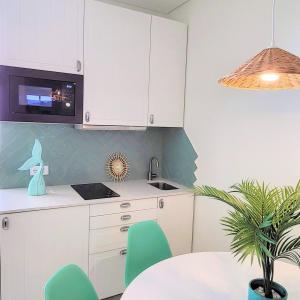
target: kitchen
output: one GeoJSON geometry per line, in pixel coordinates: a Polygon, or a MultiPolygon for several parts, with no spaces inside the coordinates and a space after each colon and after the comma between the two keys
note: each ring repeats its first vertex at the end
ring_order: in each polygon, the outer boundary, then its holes
{"type": "Polygon", "coordinates": [[[1,102],[1,188],[0,192],[2,228],[1,241],[1,299],[43,299],[43,287],[48,277],[60,267],[69,263],[77,264],[87,273],[102,299],[122,293],[124,289],[123,275],[125,266],[125,255],[127,232],[129,225],[145,220],[157,220],[167,233],[174,254],[191,253],[193,220],[193,193],[179,184],[193,185],[193,169],[190,170],[189,182],[182,166],[188,163],[193,166],[196,155],[183,130],[187,28],[185,24],[168,19],[93,0],[27,1],[1,1],[1,18],[0,35],[6,42],[1,47],[1,87],[1,99],[9,98],[9,102],[1,102]],[[31,177],[28,172],[17,170],[30,155],[36,138],[41,145],[46,187],[45,195],[31,196],[25,191],[31,177]],[[108,172],[108,162],[113,154],[119,154],[126,169],[126,175],[120,179],[108,172]],[[180,154],[171,152],[176,140],[193,155],[181,159],[180,154]],[[154,182],[167,182],[172,190],[162,190],[147,183],[147,179],[154,182]],[[179,229],[175,222],[178,211],[184,213],[183,225],[179,229]],[[55,99],[50,107],[46,101],[50,101],[49,89],[55,99]],[[157,156],[157,163],[149,160],[157,156]],[[183,237],[178,242],[178,233],[183,237]],[[27,280],[33,276],[35,280],[27,280]]]}
{"type": "MultiPolygon", "coordinates": [[[[236,106],[238,126],[229,120],[236,98],[242,96],[217,85],[217,79],[257,51],[258,44],[263,47],[269,28],[262,30],[259,40],[237,57],[229,55],[233,38],[218,33],[221,42],[211,40],[220,25],[217,21],[225,10],[229,19],[233,10],[221,4],[190,0],[141,1],[137,0],[115,1],[85,0],[0,0],[0,92],[0,213],[2,222],[1,239],[1,300],[32,299],[45,299],[45,286],[51,276],[64,266],[71,264],[78,266],[87,275],[100,300],[120,295],[127,289],[124,279],[126,264],[128,233],[134,225],[148,221],[155,221],[164,232],[174,258],[201,252],[230,251],[229,239],[222,230],[218,220],[228,211],[220,204],[195,197],[194,185],[202,183],[217,184],[225,188],[247,176],[271,181],[275,184],[287,184],[280,176],[276,178],[267,171],[267,167],[255,169],[253,159],[245,164],[243,154],[253,148],[243,149],[243,141],[228,136],[229,131],[248,130],[243,107],[236,106]],[[221,43],[226,51],[227,60],[223,59],[221,43]],[[201,20],[205,20],[212,27],[208,28],[201,20]],[[230,151],[236,151],[235,157],[230,157],[230,151]],[[235,141],[239,147],[233,150],[235,141]],[[222,94],[224,101],[217,98],[222,94]],[[240,171],[239,164],[245,168],[240,171]]],[[[281,17],[288,9],[278,0],[280,26],[289,20],[281,17]]],[[[236,4],[242,12],[248,5],[254,9],[246,0],[241,4],[231,0],[231,8],[236,4]]],[[[287,94],[273,94],[277,102],[287,95],[294,99],[297,91],[287,94]]],[[[294,185],[297,175],[290,175],[287,183],[294,185]]],[[[278,42],[292,48],[286,39],[280,38],[278,42]]],[[[266,16],[262,13],[257,22],[263,23],[266,16]]],[[[288,286],[292,294],[299,292],[292,286],[288,286]]],[[[294,114],[300,107],[294,101],[294,114]]],[[[242,40],[242,29],[235,34],[242,40]]],[[[268,11],[270,3],[266,3],[264,11],[268,11]]],[[[264,118],[273,118],[266,111],[264,118]]],[[[256,101],[261,95],[252,94],[256,101]]],[[[248,100],[252,97],[246,93],[244,97],[248,100]]],[[[269,162],[270,166],[275,158],[271,156],[269,162]]],[[[285,36],[279,29],[278,35],[285,36]]],[[[299,54],[299,47],[293,51],[299,54]]],[[[292,115],[288,108],[286,113],[292,115]]]]}

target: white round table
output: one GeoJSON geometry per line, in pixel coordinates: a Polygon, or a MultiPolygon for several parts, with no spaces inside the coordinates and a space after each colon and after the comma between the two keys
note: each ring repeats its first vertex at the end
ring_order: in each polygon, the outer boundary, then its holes
{"type": "MultiPolygon", "coordinates": [[[[137,277],[129,286],[124,293],[121,300],[226,300],[247,300],[248,286],[250,280],[257,278],[261,278],[262,272],[255,263],[252,267],[249,261],[241,264],[229,253],[209,253],[196,253],[179,256],[166,260],[155,265],[146,270],[137,277]]],[[[289,295],[288,300],[296,300],[300,299],[300,270],[297,266],[282,262],[276,262],[275,267],[275,281],[281,284],[288,290],[289,295]]]]}

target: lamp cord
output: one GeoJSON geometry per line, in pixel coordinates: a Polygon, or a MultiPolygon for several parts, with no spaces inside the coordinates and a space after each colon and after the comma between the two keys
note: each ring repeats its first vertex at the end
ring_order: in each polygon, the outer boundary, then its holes
{"type": "Polygon", "coordinates": [[[275,11],[276,5],[276,0],[273,0],[272,13],[272,37],[271,48],[275,48],[276,47],[275,44],[275,19],[276,9],[275,11]]]}

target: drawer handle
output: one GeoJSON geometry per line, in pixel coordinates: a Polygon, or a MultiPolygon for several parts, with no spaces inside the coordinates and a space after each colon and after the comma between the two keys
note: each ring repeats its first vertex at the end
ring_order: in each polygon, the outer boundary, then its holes
{"type": "Polygon", "coordinates": [[[165,200],[161,199],[159,201],[159,208],[162,209],[164,208],[164,201],[165,200]]]}
{"type": "Polygon", "coordinates": [[[123,256],[125,256],[127,253],[127,249],[124,249],[120,251],[120,255],[123,256]]]}
{"type": "Polygon", "coordinates": [[[121,220],[124,221],[130,220],[131,219],[131,215],[123,215],[122,217],[121,215],[121,220]]]}
{"type": "Polygon", "coordinates": [[[126,203],[124,203],[120,204],[120,208],[130,208],[131,206],[132,205],[128,202],[126,203]]]}
{"type": "Polygon", "coordinates": [[[124,226],[120,228],[120,231],[123,232],[127,232],[129,230],[129,226],[124,226]]]}
{"type": "Polygon", "coordinates": [[[4,230],[8,230],[9,228],[9,221],[8,217],[4,217],[2,220],[2,227],[4,230]]]}

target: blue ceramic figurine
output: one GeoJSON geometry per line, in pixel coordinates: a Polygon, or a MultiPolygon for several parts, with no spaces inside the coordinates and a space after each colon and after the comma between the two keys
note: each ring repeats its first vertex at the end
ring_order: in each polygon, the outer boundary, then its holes
{"type": "Polygon", "coordinates": [[[37,172],[30,181],[28,188],[28,194],[31,196],[38,196],[46,194],[46,187],[43,175],[44,164],[42,158],[42,148],[41,144],[38,139],[35,139],[35,143],[32,150],[32,157],[27,160],[18,170],[26,171],[35,166],[39,165],[39,169],[37,172]]]}

